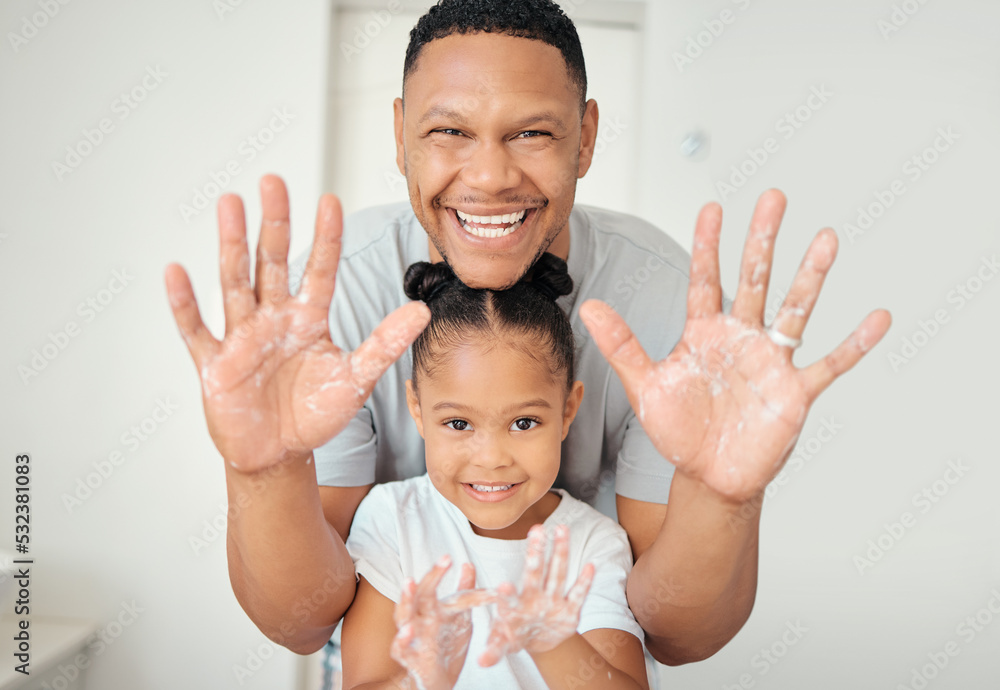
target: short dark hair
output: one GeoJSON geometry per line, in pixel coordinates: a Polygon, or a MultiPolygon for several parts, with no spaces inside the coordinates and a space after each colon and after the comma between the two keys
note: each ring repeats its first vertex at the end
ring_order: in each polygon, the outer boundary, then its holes
{"type": "Polygon", "coordinates": [[[404,278],[404,290],[411,299],[426,301],[431,313],[431,321],[412,345],[413,366],[412,379],[414,388],[418,388],[418,376],[422,373],[432,375],[436,352],[465,344],[474,336],[484,336],[520,349],[527,355],[546,364],[555,380],[564,379],[567,391],[571,390],[574,380],[575,341],[569,318],[556,302],[557,297],[571,293],[573,285],[564,260],[545,252],[523,280],[506,290],[472,289],[463,284],[445,263],[418,262],[409,267],[404,278]],[[531,341],[527,346],[512,336],[528,336],[531,341]]]}
{"type": "Polygon", "coordinates": [[[585,106],[587,82],[584,58],[581,43],[574,24],[558,5],[548,0],[439,0],[417,23],[411,31],[404,62],[403,79],[404,99],[406,80],[414,69],[423,46],[434,40],[458,33],[495,33],[538,40],[557,48],[563,56],[569,77],[580,92],[581,114],[585,106]]]}

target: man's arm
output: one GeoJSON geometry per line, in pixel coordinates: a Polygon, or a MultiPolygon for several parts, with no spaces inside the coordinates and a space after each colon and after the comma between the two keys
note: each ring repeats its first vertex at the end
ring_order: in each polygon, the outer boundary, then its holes
{"type": "Polygon", "coordinates": [[[219,203],[220,268],[225,316],[225,336],[220,342],[203,324],[189,279],[180,266],[168,266],[165,277],[169,300],[178,327],[199,372],[207,425],[215,445],[225,460],[230,510],[227,546],[231,582],[240,604],[264,633],[292,650],[310,653],[323,645],[355,594],[354,570],[343,539],[366,488],[331,490],[325,508],[318,489],[312,452],[340,433],[355,417],[380,376],[402,354],[430,320],[425,305],[410,303],[391,313],[353,353],[342,350],[331,341],[328,318],[341,246],[342,222],[339,202],[330,194],[320,199],[314,241],[298,294],[290,296],[288,279],[289,215],[287,192],[281,179],[266,175],[261,182],[263,212],[254,283],[251,278],[243,203],[235,195],[224,195],[219,203]]]}
{"type": "Polygon", "coordinates": [[[619,521],[629,534],[636,562],[629,576],[627,592],[631,609],[646,634],[646,644],[654,658],[667,665],[678,665],[702,660],[713,655],[738,633],[751,613],[756,593],[758,553],[759,503],[742,508],[705,494],[705,488],[680,473],[675,473],[667,505],[616,497],[619,521]]]}
{"type": "Polygon", "coordinates": [[[782,193],[771,189],[759,199],[744,249],[739,282],[731,313],[723,313],[718,257],[721,210],[715,203],[704,206],[696,225],[685,327],[680,341],[666,359],[653,363],[625,322],[606,305],[591,299],[579,312],[597,345],[621,379],[635,414],[659,454],[676,466],[667,508],[619,498],[620,517],[638,557],[628,583],[629,604],[648,637],[650,649],[664,663],[682,663],[711,655],[736,634],[750,614],[756,589],[760,495],[789,457],[813,402],[834,380],[855,365],[887,332],[891,319],[884,310],[873,311],[849,337],[822,360],[800,369],[791,360],[836,254],[837,236],[832,230],[821,231],[813,241],[772,324],[766,329],[763,322],[774,244],[786,203],[782,193]]]}
{"type": "Polygon", "coordinates": [[[247,614],[267,637],[297,653],[308,654],[320,649],[330,637],[355,595],[355,569],[344,544],[354,511],[370,487],[317,488],[315,470],[311,462],[289,461],[256,473],[245,473],[226,465],[229,504],[233,507],[226,534],[230,580],[237,599],[247,614]]]}

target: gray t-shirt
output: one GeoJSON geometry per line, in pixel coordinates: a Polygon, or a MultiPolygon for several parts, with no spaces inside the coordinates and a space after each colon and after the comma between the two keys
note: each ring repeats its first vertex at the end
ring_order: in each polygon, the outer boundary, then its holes
{"type": "MultiPolygon", "coordinates": [[[[621,383],[595,345],[579,318],[578,308],[587,298],[603,299],[622,315],[653,360],[664,359],[680,339],[684,324],[690,258],[684,250],[661,231],[637,217],[576,204],[571,214],[568,266],[575,291],[557,302],[570,316],[577,343],[577,377],[585,386],[580,410],[563,444],[562,465],[555,485],[612,517],[616,516],[614,494],[642,501],[666,503],[674,467],[656,451],[633,413],[621,383]]],[[[346,218],[342,253],[330,316],[331,338],[340,347],[355,350],[388,313],[408,301],[401,281],[408,265],[429,259],[428,237],[406,202],[367,209],[346,218]]],[[[409,351],[379,381],[364,407],[340,435],[314,452],[320,485],[357,486],[420,476],[425,471],[423,442],[407,409],[404,385],[412,370],[409,351]]]]}

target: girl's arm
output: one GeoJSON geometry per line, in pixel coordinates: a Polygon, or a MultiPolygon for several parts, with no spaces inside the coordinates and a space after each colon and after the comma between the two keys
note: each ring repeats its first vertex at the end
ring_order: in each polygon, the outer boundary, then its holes
{"type": "Polygon", "coordinates": [[[470,608],[492,597],[492,593],[473,590],[476,569],[470,564],[463,565],[458,587],[461,593],[442,602],[437,595],[437,587],[450,565],[450,558],[444,555],[419,584],[408,579],[404,585],[397,605],[375,589],[364,577],[360,578],[355,599],[345,616],[342,634],[343,682],[345,688],[383,688],[435,690],[447,690],[453,687],[464,665],[472,630],[470,608]]]}
{"type": "Polygon", "coordinates": [[[530,654],[543,678],[550,689],[569,688],[607,688],[611,689],[636,688],[649,689],[642,643],[631,633],[615,629],[597,629],[581,634],[575,634],[550,651],[530,654]]]}
{"type": "Polygon", "coordinates": [[[615,629],[595,629],[582,634],[576,633],[581,610],[594,576],[594,566],[589,563],[584,566],[575,584],[566,593],[565,586],[568,568],[569,529],[561,525],[556,530],[551,564],[545,565],[545,530],[540,524],[530,529],[523,584],[520,593],[508,582],[497,589],[497,611],[486,649],[479,657],[480,666],[492,666],[505,656],[523,649],[529,653],[549,688],[579,687],[596,688],[648,688],[642,645],[634,635],[615,629]]]}
{"type": "Polygon", "coordinates": [[[341,644],[343,664],[343,688],[348,689],[354,688],[407,687],[401,683],[406,675],[405,670],[390,657],[389,650],[397,631],[393,621],[394,603],[375,589],[364,577],[360,577],[354,600],[344,617],[341,644]]]}

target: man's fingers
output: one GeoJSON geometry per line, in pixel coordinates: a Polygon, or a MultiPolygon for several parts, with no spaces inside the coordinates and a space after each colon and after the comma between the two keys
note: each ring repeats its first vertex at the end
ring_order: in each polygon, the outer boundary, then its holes
{"type": "Polygon", "coordinates": [[[430,311],[423,303],[414,301],[400,307],[388,315],[366,340],[350,356],[355,383],[368,392],[377,380],[402,354],[425,328],[430,318],[430,311]]]}
{"type": "Polygon", "coordinates": [[[249,269],[250,263],[243,203],[237,195],[227,194],[220,199],[217,209],[220,249],[220,276],[224,305],[226,336],[256,308],[256,300],[250,282],[249,269]]]}
{"type": "Polygon", "coordinates": [[[834,230],[827,228],[818,233],[811,244],[794,278],[789,292],[771,325],[773,329],[793,339],[801,338],[802,334],[820,293],[824,280],[832,265],[837,252],[838,240],[834,230]]]}
{"type": "Polygon", "coordinates": [[[873,347],[882,339],[891,324],[891,315],[886,310],[876,310],[867,316],[854,332],[831,353],[803,370],[807,395],[813,400],[838,377],[849,370],[873,347]]]}
{"type": "Polygon", "coordinates": [[[696,224],[690,271],[690,279],[687,302],[687,318],[701,318],[720,313],[722,308],[722,290],[721,286],[718,253],[722,216],[722,209],[717,203],[711,203],[702,208],[696,224]]]}
{"type": "Polygon", "coordinates": [[[288,254],[290,238],[290,227],[289,204],[286,188],[282,179],[274,175],[266,175],[261,179],[260,186],[262,202],[262,221],[260,235],[258,240],[255,287],[257,299],[260,303],[269,304],[279,303],[289,296],[288,273],[288,254]]]}
{"type": "Polygon", "coordinates": [[[176,323],[199,372],[205,360],[217,351],[220,344],[208,330],[202,320],[189,278],[184,269],[176,264],[169,264],[165,271],[165,281],[168,298],[176,323]]]}
{"type": "Polygon", "coordinates": [[[302,285],[296,298],[301,302],[308,303],[328,311],[333,296],[336,276],[342,243],[342,209],[338,198],[330,193],[321,197],[317,211],[313,244],[303,276],[302,285]]]}
{"type": "Polygon", "coordinates": [[[625,321],[608,305],[598,300],[588,300],[580,307],[580,316],[599,349],[622,381],[627,391],[632,390],[646,374],[653,364],[625,321]]]}
{"type": "Polygon", "coordinates": [[[751,323],[762,324],[767,291],[771,270],[775,239],[786,207],[786,199],[783,193],[774,188],[763,193],[757,203],[743,251],[739,282],[731,313],[735,317],[751,323]]]}

